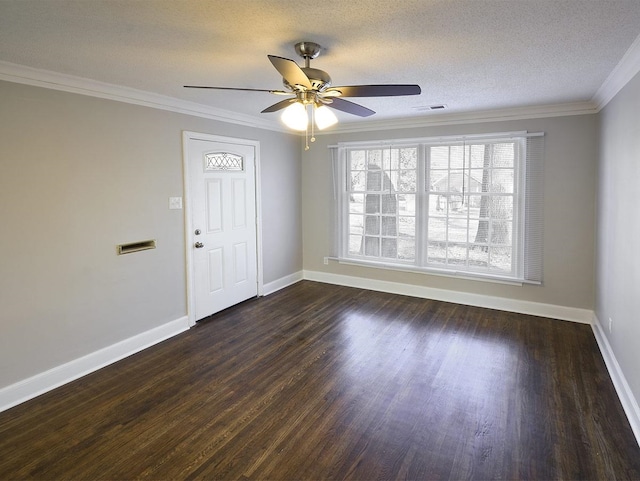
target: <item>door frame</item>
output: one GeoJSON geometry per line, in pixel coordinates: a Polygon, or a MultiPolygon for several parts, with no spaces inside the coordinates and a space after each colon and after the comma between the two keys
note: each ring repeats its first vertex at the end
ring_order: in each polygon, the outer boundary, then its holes
{"type": "Polygon", "coordinates": [[[189,140],[200,140],[227,143],[253,147],[254,151],[254,181],[255,189],[256,243],[257,281],[257,296],[263,296],[262,234],[262,223],[260,171],[260,141],[188,131],[183,131],[183,175],[184,197],[185,241],[186,276],[187,315],[190,328],[196,324],[195,313],[195,282],[194,251],[192,247],[195,242],[194,229],[192,220],[193,206],[193,199],[189,180],[192,167],[189,164],[189,140]]]}

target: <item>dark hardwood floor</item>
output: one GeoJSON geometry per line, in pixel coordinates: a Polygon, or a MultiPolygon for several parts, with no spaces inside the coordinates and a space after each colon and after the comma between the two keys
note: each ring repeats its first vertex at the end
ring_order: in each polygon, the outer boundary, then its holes
{"type": "Polygon", "coordinates": [[[640,450],[611,383],[590,326],[484,309],[304,281],[267,297],[251,300],[199,323],[195,328],[138,354],[0,414],[0,479],[173,479],[358,480],[567,479],[588,480],[640,479],[640,450]]]}

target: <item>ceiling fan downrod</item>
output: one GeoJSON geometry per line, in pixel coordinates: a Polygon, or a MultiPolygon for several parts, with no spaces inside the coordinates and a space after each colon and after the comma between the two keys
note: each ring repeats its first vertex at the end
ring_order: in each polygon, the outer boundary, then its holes
{"type": "Polygon", "coordinates": [[[322,49],[320,45],[314,42],[305,41],[295,44],[295,52],[305,60],[305,68],[310,68],[310,60],[318,57],[322,49]]]}

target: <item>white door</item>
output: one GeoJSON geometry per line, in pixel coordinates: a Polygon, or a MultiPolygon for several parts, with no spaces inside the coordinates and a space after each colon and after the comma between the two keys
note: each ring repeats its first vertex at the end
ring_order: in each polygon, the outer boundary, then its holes
{"type": "Polygon", "coordinates": [[[255,163],[256,149],[255,144],[243,144],[241,140],[218,141],[209,139],[205,136],[185,135],[185,166],[188,179],[187,202],[191,222],[186,224],[191,231],[188,236],[190,253],[191,296],[192,320],[196,321],[257,295],[258,291],[255,163]]]}

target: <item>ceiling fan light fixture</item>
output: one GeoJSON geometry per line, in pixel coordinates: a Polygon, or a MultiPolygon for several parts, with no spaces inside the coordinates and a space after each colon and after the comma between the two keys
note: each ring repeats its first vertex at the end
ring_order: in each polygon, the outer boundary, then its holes
{"type": "Polygon", "coordinates": [[[303,131],[307,129],[308,123],[308,118],[305,106],[301,103],[296,101],[283,110],[281,117],[282,122],[288,127],[294,130],[303,131]]]}
{"type": "Polygon", "coordinates": [[[321,130],[332,126],[336,124],[338,120],[336,116],[331,110],[331,109],[324,105],[315,107],[315,123],[318,129],[321,130]]]}

